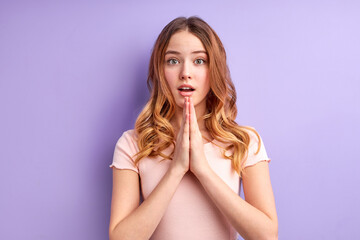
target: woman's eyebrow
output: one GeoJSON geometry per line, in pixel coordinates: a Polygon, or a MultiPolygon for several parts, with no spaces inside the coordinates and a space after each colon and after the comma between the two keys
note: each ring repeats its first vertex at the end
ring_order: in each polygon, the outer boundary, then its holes
{"type": "Polygon", "coordinates": [[[192,54],[202,53],[207,54],[207,52],[203,50],[199,50],[197,51],[193,51],[192,54]]]}
{"type": "Polygon", "coordinates": [[[165,55],[170,54],[180,55],[180,52],[174,51],[175,50],[170,50],[166,52],[165,55]]]}
{"type": "MultiPolygon", "coordinates": [[[[165,54],[165,55],[170,54],[180,55],[181,53],[177,51],[173,50],[168,50],[165,54]]],[[[201,53],[207,54],[207,52],[203,50],[196,50],[198,51],[193,51],[192,54],[196,54],[201,53]]]]}

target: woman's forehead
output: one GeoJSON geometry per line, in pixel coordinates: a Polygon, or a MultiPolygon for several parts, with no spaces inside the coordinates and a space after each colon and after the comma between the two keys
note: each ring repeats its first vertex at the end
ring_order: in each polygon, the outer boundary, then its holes
{"type": "Polygon", "coordinates": [[[203,44],[199,38],[193,34],[187,31],[181,31],[172,35],[168,44],[166,52],[178,52],[197,53],[206,52],[205,48],[203,44]]]}

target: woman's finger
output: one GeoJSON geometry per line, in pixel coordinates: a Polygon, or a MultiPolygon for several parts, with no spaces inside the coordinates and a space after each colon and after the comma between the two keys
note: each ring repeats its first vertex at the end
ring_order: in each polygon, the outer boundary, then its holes
{"type": "Polygon", "coordinates": [[[186,102],[187,100],[185,96],[184,101],[183,110],[182,119],[180,127],[178,134],[177,140],[178,138],[178,140],[181,139],[181,138],[183,134],[185,124],[186,120],[186,113],[187,109],[186,111],[187,106],[186,102]]]}
{"type": "Polygon", "coordinates": [[[184,98],[186,99],[185,104],[185,119],[183,120],[185,123],[183,131],[186,135],[187,133],[187,137],[184,137],[188,139],[189,137],[189,124],[190,126],[189,122],[190,120],[189,103],[189,97],[184,98]]]}
{"type": "Polygon", "coordinates": [[[174,151],[174,156],[172,164],[177,168],[180,168],[184,173],[188,171],[189,169],[189,156],[190,158],[189,147],[190,143],[189,138],[189,104],[187,99],[185,97],[184,101],[183,110],[183,117],[181,123],[180,128],[177,133],[177,138],[174,151]]]}
{"type": "Polygon", "coordinates": [[[198,128],[198,124],[195,110],[192,98],[189,99],[190,114],[191,118],[190,116],[190,131],[195,133],[198,128]]]}

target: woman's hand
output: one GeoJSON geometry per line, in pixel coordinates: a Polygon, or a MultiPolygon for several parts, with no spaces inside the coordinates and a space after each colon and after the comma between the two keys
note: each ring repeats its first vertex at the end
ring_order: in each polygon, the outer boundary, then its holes
{"type": "Polygon", "coordinates": [[[194,106],[193,101],[190,97],[189,105],[190,109],[190,135],[189,133],[190,141],[190,170],[197,176],[203,173],[209,169],[210,167],[206,158],[204,151],[204,145],[201,132],[198,125],[195,109],[194,106]]]}
{"type": "Polygon", "coordinates": [[[189,99],[188,97],[185,97],[183,110],[183,114],[181,126],[178,134],[177,135],[176,143],[174,152],[174,156],[171,167],[176,170],[180,171],[181,174],[185,174],[189,169],[190,145],[189,127],[190,129],[189,99]]]}

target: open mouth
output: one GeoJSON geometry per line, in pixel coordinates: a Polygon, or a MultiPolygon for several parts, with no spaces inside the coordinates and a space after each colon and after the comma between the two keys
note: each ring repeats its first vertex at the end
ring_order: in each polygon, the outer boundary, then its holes
{"type": "Polygon", "coordinates": [[[179,91],[184,92],[191,92],[195,91],[195,89],[188,87],[182,87],[178,88],[179,91]]]}

